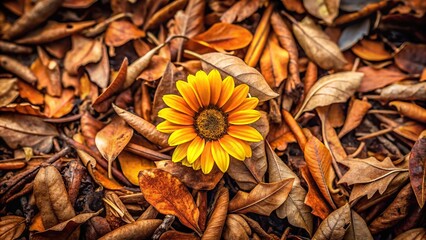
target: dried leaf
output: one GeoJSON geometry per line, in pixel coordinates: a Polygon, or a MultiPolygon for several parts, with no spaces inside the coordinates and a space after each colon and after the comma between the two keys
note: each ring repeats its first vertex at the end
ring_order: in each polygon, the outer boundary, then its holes
{"type": "Polygon", "coordinates": [[[64,67],[69,74],[73,75],[77,75],[79,67],[84,66],[90,63],[95,63],[101,60],[103,54],[102,47],[102,42],[99,40],[86,38],[82,36],[78,35],[73,35],[71,39],[72,41],[72,49],[69,51],[67,53],[64,60],[64,67]]]}
{"type": "Polygon", "coordinates": [[[426,123],[426,109],[423,108],[413,103],[404,102],[400,101],[393,101],[389,103],[389,106],[393,106],[396,107],[398,112],[402,115],[418,121],[421,122],[426,123]]]}
{"type": "Polygon", "coordinates": [[[8,104],[13,102],[19,95],[18,88],[18,82],[16,78],[11,78],[9,79],[0,79],[0,107],[2,107],[8,105],[8,104]]]}
{"type": "Polygon", "coordinates": [[[153,234],[158,227],[163,222],[159,219],[149,219],[145,220],[136,221],[132,223],[124,225],[108,233],[98,240],[130,240],[147,239],[151,238],[153,234]]]}
{"type": "Polygon", "coordinates": [[[319,18],[324,20],[327,24],[331,24],[339,12],[339,4],[340,0],[319,0],[321,1],[313,0],[303,0],[303,3],[306,10],[312,15],[319,18]]]}
{"type": "Polygon", "coordinates": [[[0,116],[0,135],[9,147],[15,150],[19,146],[31,147],[35,150],[43,152],[49,152],[52,146],[52,141],[54,137],[58,135],[56,128],[52,125],[45,122],[40,118],[36,117],[17,114],[7,113],[2,113],[0,116]]]}
{"type": "Polygon", "coordinates": [[[38,106],[34,106],[29,103],[21,103],[19,104],[13,103],[6,106],[0,108],[0,111],[5,112],[12,112],[30,115],[40,117],[46,117],[46,115],[45,114],[41,112],[40,108],[38,106]]]}
{"type": "Polygon", "coordinates": [[[212,239],[217,239],[219,235],[220,236],[221,236],[225,223],[227,216],[229,200],[229,193],[227,188],[223,187],[224,188],[220,188],[217,194],[217,198],[214,207],[214,209],[208,222],[206,230],[205,230],[201,239],[207,240],[212,239]]]}
{"type": "Polygon", "coordinates": [[[50,118],[59,118],[70,113],[74,106],[74,94],[73,90],[67,89],[65,89],[62,93],[62,94],[59,98],[55,97],[51,97],[50,95],[45,95],[45,114],[50,118]]]}
{"type": "Polygon", "coordinates": [[[112,163],[116,158],[122,151],[130,140],[133,135],[133,129],[127,126],[127,125],[123,119],[116,117],[106,126],[97,133],[95,139],[96,146],[102,155],[108,162],[108,174],[111,179],[111,171],[112,163]]]}
{"type": "Polygon", "coordinates": [[[290,224],[294,226],[302,228],[306,230],[311,236],[313,232],[313,217],[311,213],[311,210],[304,202],[307,192],[300,184],[300,180],[296,174],[283,162],[271,148],[268,143],[266,147],[266,152],[268,160],[269,178],[269,182],[275,182],[280,181],[284,179],[294,178],[293,185],[291,190],[287,199],[280,207],[276,209],[277,216],[281,218],[287,217],[290,224]]]}
{"type": "Polygon", "coordinates": [[[344,51],[349,49],[365,36],[369,33],[370,27],[370,20],[371,19],[367,18],[363,20],[355,23],[354,23],[343,29],[342,33],[339,39],[338,44],[341,50],[344,51]]]}
{"type": "Polygon", "coordinates": [[[274,98],[278,96],[269,86],[263,76],[255,69],[246,65],[243,60],[237,57],[227,55],[220,53],[208,53],[199,57],[202,62],[202,66],[205,71],[209,71],[213,69],[217,69],[222,75],[222,77],[228,76],[228,75],[233,77],[237,84],[243,83],[247,84],[250,88],[250,95],[257,97],[261,101],[265,101],[274,98]]]}
{"type": "Polygon", "coordinates": [[[223,14],[220,19],[222,22],[227,23],[240,22],[247,18],[257,11],[260,6],[266,1],[263,0],[242,0],[237,2],[225,12],[223,14]]]}
{"type": "Polygon", "coordinates": [[[425,172],[426,166],[426,138],[424,137],[418,140],[414,145],[411,151],[409,159],[409,164],[410,182],[418,203],[422,209],[426,200],[426,170],[425,172]]]}
{"type": "Polygon", "coordinates": [[[201,44],[219,50],[234,50],[243,48],[247,46],[251,42],[253,35],[245,28],[241,27],[237,25],[226,23],[216,23],[204,32],[193,37],[192,40],[196,41],[201,44]]]}
{"type": "Polygon", "coordinates": [[[13,240],[19,238],[22,233],[24,232],[26,227],[25,222],[25,218],[19,216],[9,215],[8,216],[4,216],[0,217],[0,238],[6,240],[13,240]]]}
{"type": "Polygon", "coordinates": [[[250,238],[248,237],[252,234],[250,227],[246,221],[240,215],[236,214],[229,214],[226,220],[226,223],[224,231],[222,234],[224,240],[231,240],[235,239],[244,240],[249,240],[250,238]]]}
{"type": "Polygon", "coordinates": [[[357,99],[354,99],[350,104],[346,118],[343,126],[340,132],[339,133],[338,137],[341,138],[348,133],[360,125],[365,115],[372,106],[368,101],[361,100],[357,99]]]}
{"type": "Polygon", "coordinates": [[[407,44],[395,57],[395,62],[398,67],[403,70],[409,73],[414,74],[421,74],[424,69],[426,66],[425,54],[426,50],[426,45],[424,44],[407,44]]]}
{"type": "Polygon", "coordinates": [[[121,46],[128,42],[128,41],[137,39],[141,38],[145,36],[145,32],[141,30],[131,22],[124,20],[119,20],[111,23],[106,31],[105,36],[105,44],[108,46],[116,47],[121,46]]]}
{"type": "Polygon", "coordinates": [[[35,199],[37,206],[40,211],[44,228],[50,228],[64,221],[67,221],[75,216],[75,212],[72,206],[66,189],[61,175],[57,169],[53,166],[48,166],[40,169],[34,180],[34,191],[35,199]]]}
{"type": "Polygon", "coordinates": [[[148,81],[148,82],[158,80],[163,75],[165,70],[167,66],[170,61],[169,59],[155,55],[156,56],[153,56],[149,64],[142,72],[137,78],[138,79],[142,79],[148,81]]]}
{"type": "Polygon", "coordinates": [[[0,67],[12,73],[21,79],[25,81],[30,84],[32,84],[37,81],[37,77],[36,76],[32,71],[32,70],[18,61],[8,56],[2,55],[0,55],[0,67]]]}
{"type": "Polygon", "coordinates": [[[351,210],[351,219],[350,221],[351,223],[345,234],[344,240],[373,240],[373,238],[364,219],[356,212],[353,210],[351,210]]]}
{"type": "Polygon", "coordinates": [[[333,183],[336,176],[332,166],[332,157],[328,149],[324,145],[321,141],[319,141],[316,137],[312,136],[308,141],[305,146],[304,151],[304,156],[305,160],[310,172],[318,187],[321,193],[328,203],[336,210],[336,206],[333,200],[331,193],[333,190],[333,183]]]}
{"type": "Polygon", "coordinates": [[[238,191],[234,198],[229,202],[229,212],[234,213],[246,213],[250,212],[262,215],[268,216],[282,204],[286,200],[288,195],[291,190],[294,179],[295,178],[291,178],[272,183],[259,183],[253,190],[248,193],[242,191],[238,191]]]}
{"type": "Polygon", "coordinates": [[[345,204],[345,205],[338,209],[332,212],[321,224],[312,239],[314,240],[327,239],[333,239],[338,240],[344,238],[345,233],[351,222],[351,212],[349,204],[345,204]]]}
{"type": "Polygon", "coordinates": [[[394,99],[403,100],[426,100],[426,82],[420,82],[422,83],[412,84],[393,84],[381,89],[380,96],[381,99],[394,100],[394,99]]]}
{"type": "Polygon", "coordinates": [[[140,172],[139,177],[139,182],[141,190],[146,200],[156,208],[161,214],[170,214],[174,215],[179,219],[181,223],[199,233],[201,232],[198,223],[199,211],[191,195],[185,186],[174,176],[160,169],[152,169],[140,172]]]}
{"type": "Polygon", "coordinates": [[[301,22],[293,24],[293,31],[299,43],[302,47],[310,59],[314,61],[317,65],[326,70],[333,69],[342,69],[346,62],[345,58],[340,51],[339,47],[333,42],[330,39],[313,20],[306,16],[301,22]]]}
{"type": "Polygon", "coordinates": [[[167,231],[160,236],[160,240],[199,240],[200,238],[192,233],[187,233],[179,232],[175,230],[171,230],[167,231]]]}
{"type": "Polygon", "coordinates": [[[182,9],[187,4],[188,0],[178,0],[168,4],[161,9],[156,12],[148,21],[144,26],[144,30],[153,29],[157,27],[175,15],[177,11],[182,9]]]}
{"type": "Polygon", "coordinates": [[[99,62],[97,63],[91,63],[87,64],[85,68],[89,77],[91,81],[95,83],[101,88],[105,88],[108,86],[110,75],[110,67],[108,55],[106,46],[102,46],[102,56],[99,62]]]}
{"type": "Polygon", "coordinates": [[[275,35],[270,35],[267,43],[263,51],[260,61],[260,67],[262,75],[263,75],[271,88],[279,87],[283,80],[287,78],[287,68],[289,61],[289,53],[284,49],[279,46],[277,38],[275,35]]]}
{"type": "Polygon", "coordinates": [[[168,147],[168,135],[165,134],[158,131],[154,125],[140,117],[125,110],[120,108],[113,104],[113,107],[116,113],[124,120],[133,128],[139,133],[153,143],[162,147],[168,147]]]}
{"type": "Polygon", "coordinates": [[[400,71],[394,68],[388,68],[376,69],[370,66],[365,66],[358,69],[358,72],[364,73],[364,77],[362,79],[361,84],[358,90],[360,92],[367,92],[381,88],[393,83],[406,79],[409,75],[404,74],[400,71]]]}
{"type": "Polygon", "coordinates": [[[30,85],[22,81],[17,81],[17,84],[19,89],[19,93],[20,97],[27,99],[28,99],[29,102],[36,105],[40,105],[44,103],[44,98],[43,94],[38,91],[30,85]]]}
{"type": "Polygon", "coordinates": [[[403,187],[391,204],[376,218],[370,223],[369,228],[372,234],[376,234],[379,232],[392,227],[407,216],[409,212],[408,209],[412,201],[413,197],[413,191],[409,183],[404,187],[403,187]]]}
{"type": "Polygon", "coordinates": [[[362,59],[370,61],[383,61],[392,58],[392,55],[384,49],[384,44],[383,42],[373,41],[365,39],[363,39],[357,44],[352,47],[352,52],[362,59]]]}
{"type": "Polygon", "coordinates": [[[304,111],[309,111],[317,107],[330,105],[333,103],[346,102],[348,98],[352,96],[358,88],[361,82],[363,75],[362,73],[352,72],[340,72],[323,77],[316,82],[315,83],[307,95],[299,111],[295,116],[296,120],[304,111]]]}
{"type": "Polygon", "coordinates": [[[138,175],[140,171],[147,169],[155,168],[156,166],[154,162],[138,156],[129,152],[125,151],[122,151],[118,156],[119,162],[124,175],[131,183],[135,185],[139,185],[138,175]]]}
{"type": "Polygon", "coordinates": [[[421,240],[425,238],[426,236],[426,229],[424,228],[416,228],[407,231],[399,235],[394,239],[397,240],[404,240],[408,239],[415,240],[421,240]]]}

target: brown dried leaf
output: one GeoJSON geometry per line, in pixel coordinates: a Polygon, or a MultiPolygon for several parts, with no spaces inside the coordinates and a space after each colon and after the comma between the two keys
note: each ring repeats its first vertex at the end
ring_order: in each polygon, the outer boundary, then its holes
{"type": "Polygon", "coordinates": [[[75,216],[75,212],[69,199],[69,197],[60,173],[55,167],[50,165],[50,166],[40,169],[36,176],[34,180],[34,193],[35,199],[37,206],[40,211],[42,219],[43,225],[46,228],[50,228],[62,222],[69,220],[75,216]]]}
{"type": "Polygon", "coordinates": [[[62,94],[59,98],[55,97],[51,97],[51,96],[46,94],[45,97],[45,114],[50,118],[59,118],[69,113],[70,113],[74,106],[74,94],[73,90],[69,89],[65,89],[62,93],[62,94]]]}
{"type": "Polygon", "coordinates": [[[2,55],[0,55],[0,67],[12,73],[21,79],[25,81],[30,84],[34,83],[38,80],[36,76],[31,69],[21,63],[15,59],[8,56],[2,55]]]}
{"type": "Polygon", "coordinates": [[[426,141],[426,136],[417,140],[412,149],[410,155],[409,160],[409,164],[410,182],[418,203],[422,209],[426,200],[426,141]]]}
{"type": "Polygon", "coordinates": [[[113,104],[113,108],[115,112],[133,128],[139,133],[153,143],[162,147],[168,147],[168,135],[163,133],[159,132],[154,125],[140,117],[125,110],[120,108],[113,104]]]}
{"type": "Polygon", "coordinates": [[[170,3],[165,6],[156,12],[154,13],[152,17],[148,19],[148,21],[144,26],[144,30],[153,29],[157,27],[175,15],[177,11],[182,9],[187,4],[188,0],[178,0],[170,3]]]}
{"type": "Polygon", "coordinates": [[[121,46],[128,42],[128,41],[137,39],[141,38],[145,36],[145,32],[141,30],[131,22],[124,20],[119,20],[111,23],[108,27],[105,34],[105,43],[107,46],[116,47],[121,46]]]}
{"type": "Polygon", "coordinates": [[[405,79],[409,77],[409,76],[394,68],[387,68],[377,69],[370,66],[365,66],[358,69],[358,72],[364,73],[364,76],[361,82],[361,84],[358,90],[360,92],[368,92],[374,90],[379,89],[388,85],[405,79]]]}
{"type": "Polygon", "coordinates": [[[222,22],[227,23],[240,22],[247,18],[257,11],[261,6],[261,5],[265,4],[265,0],[242,0],[237,2],[224,12],[220,19],[222,22]]]}
{"type": "Polygon", "coordinates": [[[8,104],[13,102],[19,95],[18,86],[18,82],[16,78],[3,78],[5,79],[0,79],[0,107],[2,107],[8,105],[8,104]]]}
{"type": "Polygon", "coordinates": [[[87,64],[85,68],[89,77],[91,81],[95,83],[101,88],[105,88],[108,86],[110,75],[110,65],[106,46],[102,46],[102,55],[101,60],[97,63],[91,63],[87,64]]]}
{"type": "Polygon", "coordinates": [[[179,232],[175,230],[169,230],[162,234],[159,239],[162,240],[199,240],[200,238],[192,233],[187,233],[179,232]]]}
{"type": "Polygon", "coordinates": [[[149,64],[142,72],[137,78],[137,79],[141,79],[145,80],[149,82],[157,80],[163,75],[167,66],[170,61],[169,59],[160,56],[154,55],[156,56],[153,56],[149,64]]]}
{"type": "Polygon", "coordinates": [[[312,239],[314,240],[329,239],[334,239],[336,240],[344,238],[345,233],[347,229],[351,223],[351,212],[349,204],[345,204],[345,205],[338,209],[332,212],[321,224],[318,229],[315,233],[312,239]]]}
{"type": "Polygon", "coordinates": [[[226,220],[226,224],[222,236],[224,240],[231,240],[235,239],[242,240],[250,240],[249,236],[252,235],[251,229],[247,222],[240,215],[236,214],[229,214],[226,220]]]}
{"type": "Polygon", "coordinates": [[[203,174],[201,170],[195,170],[192,168],[184,166],[181,164],[172,162],[171,160],[165,160],[161,161],[155,161],[156,166],[160,169],[170,173],[177,178],[183,183],[187,186],[193,189],[198,190],[211,190],[215,188],[218,183],[222,178],[223,174],[218,168],[213,168],[209,174],[203,174]]]}
{"type": "Polygon", "coordinates": [[[9,215],[8,216],[4,216],[0,217],[0,238],[6,240],[13,240],[19,238],[22,233],[24,232],[26,227],[25,222],[25,218],[19,216],[9,215]]]}
{"type": "Polygon", "coordinates": [[[334,190],[333,185],[334,180],[336,176],[332,166],[332,157],[329,151],[322,142],[317,139],[317,138],[313,136],[308,139],[308,141],[305,146],[304,151],[304,157],[309,170],[319,189],[322,195],[333,208],[336,209],[336,206],[333,200],[331,193],[334,190]]]}
{"type": "Polygon", "coordinates": [[[111,171],[112,163],[116,158],[120,154],[127,144],[131,139],[133,135],[133,129],[127,126],[126,122],[120,118],[116,117],[106,126],[97,133],[95,139],[96,146],[102,155],[108,162],[108,174],[111,179],[111,171]]]}
{"type": "Polygon", "coordinates": [[[41,112],[40,108],[38,106],[34,106],[29,103],[23,103],[15,104],[17,103],[13,103],[6,106],[0,108],[0,111],[3,112],[13,112],[18,113],[35,116],[40,117],[46,117],[46,115],[45,114],[41,112]]]}
{"type": "Polygon", "coordinates": [[[291,190],[294,178],[286,179],[277,182],[271,183],[259,183],[253,190],[248,193],[242,191],[238,191],[234,198],[229,202],[229,212],[234,213],[246,213],[250,212],[262,215],[268,216],[282,204],[286,200],[288,195],[291,190]]]}
{"type": "Polygon", "coordinates": [[[352,47],[352,52],[362,59],[370,61],[382,61],[393,58],[391,54],[385,50],[383,42],[373,41],[365,39],[362,40],[352,47]]]}
{"type": "Polygon", "coordinates": [[[377,233],[392,227],[407,216],[409,212],[408,209],[413,199],[413,191],[409,183],[403,187],[391,204],[376,218],[370,223],[369,228],[372,234],[377,234],[377,233]]]}
{"type": "Polygon", "coordinates": [[[421,240],[425,238],[426,238],[426,229],[424,228],[416,228],[407,231],[397,236],[394,240],[404,240],[408,239],[415,240],[421,240]]]}
{"type": "Polygon", "coordinates": [[[291,190],[287,199],[276,211],[278,217],[283,218],[287,217],[290,224],[294,226],[299,227],[305,229],[312,237],[313,229],[313,217],[311,213],[311,209],[303,202],[307,194],[306,190],[300,185],[300,180],[296,174],[285,164],[271,148],[268,143],[266,147],[266,152],[268,161],[269,179],[270,182],[275,182],[280,181],[284,179],[294,178],[293,185],[291,190]]]}
{"type": "Polygon", "coordinates": [[[35,150],[43,152],[49,152],[52,146],[52,141],[54,137],[58,135],[56,128],[52,125],[43,121],[41,118],[31,116],[9,113],[2,113],[0,116],[0,135],[9,147],[15,150],[18,146],[27,147],[31,147],[35,150]]]}
{"type": "Polygon", "coordinates": [[[338,135],[339,138],[341,138],[348,133],[360,125],[365,115],[372,106],[368,101],[364,100],[354,99],[350,104],[344,125],[338,135]]]}
{"type": "Polygon", "coordinates": [[[340,0],[319,0],[321,1],[313,0],[303,0],[303,4],[306,10],[312,15],[316,17],[324,20],[327,24],[331,24],[339,12],[339,6],[340,0]]]}
{"type": "Polygon", "coordinates": [[[302,21],[298,23],[296,21],[293,25],[293,31],[299,43],[302,47],[310,59],[316,63],[317,65],[326,70],[333,69],[341,70],[346,63],[346,61],[339,48],[335,43],[331,41],[327,34],[325,34],[317,24],[309,17],[305,17],[302,21]]]}
{"type": "Polygon", "coordinates": [[[305,9],[303,5],[301,0],[281,0],[281,1],[287,10],[288,9],[289,11],[293,11],[299,14],[305,13],[305,9]]]}
{"type": "Polygon", "coordinates": [[[201,231],[198,224],[199,212],[194,200],[186,187],[174,176],[160,169],[153,169],[140,172],[139,177],[139,184],[142,192],[146,200],[158,210],[161,214],[170,214],[174,215],[179,219],[181,223],[199,233],[201,233],[201,231]]]}
{"type": "Polygon", "coordinates": [[[426,45],[424,44],[407,44],[395,57],[395,62],[398,67],[403,70],[409,73],[414,74],[421,74],[424,69],[426,66],[426,59],[425,55],[426,49],[426,45]]]}
{"type": "Polygon", "coordinates": [[[273,33],[269,37],[268,42],[265,47],[262,54],[260,61],[260,66],[261,72],[265,78],[271,88],[275,87],[279,87],[283,80],[287,78],[287,68],[289,61],[289,53],[284,49],[279,46],[277,38],[273,33]]]}
{"type": "Polygon", "coordinates": [[[212,239],[217,239],[219,235],[220,236],[221,236],[225,223],[227,216],[229,200],[229,192],[227,188],[225,187],[221,187],[223,188],[220,188],[217,194],[217,198],[214,207],[214,209],[208,222],[206,230],[205,230],[201,239],[207,240],[212,239]]]}
{"type": "Polygon", "coordinates": [[[253,35],[245,28],[241,27],[237,25],[226,23],[216,23],[204,32],[193,37],[192,40],[196,41],[201,44],[215,49],[220,51],[227,50],[234,50],[243,48],[247,46],[251,42],[253,35]]]}
{"type": "Polygon", "coordinates": [[[228,75],[233,77],[237,84],[243,83],[247,84],[250,88],[250,95],[257,97],[261,101],[265,101],[274,98],[278,96],[269,86],[263,76],[254,68],[248,66],[244,61],[237,57],[233,56],[226,55],[221,53],[208,53],[198,57],[202,60],[202,66],[204,70],[209,72],[213,69],[217,69],[221,73],[222,77],[228,76],[228,75]]]}
{"type": "Polygon", "coordinates": [[[311,110],[321,106],[327,106],[333,103],[346,102],[348,98],[352,96],[358,88],[361,82],[364,73],[352,72],[341,72],[325,76],[320,79],[314,84],[309,92],[306,97],[300,109],[295,116],[296,120],[303,112],[311,110]]]}
{"type": "Polygon", "coordinates": [[[381,99],[392,100],[396,99],[401,100],[426,100],[426,82],[416,83],[418,84],[414,84],[410,83],[399,83],[393,84],[381,89],[380,93],[380,97],[381,99]]]}
{"type": "Polygon", "coordinates": [[[131,240],[146,239],[150,239],[155,231],[162,222],[162,220],[158,219],[148,219],[146,220],[142,220],[136,221],[132,223],[124,225],[108,233],[98,240],[131,240]]]}
{"type": "Polygon", "coordinates": [[[418,121],[421,122],[426,123],[426,109],[425,109],[420,106],[413,103],[404,102],[400,101],[393,101],[389,103],[389,106],[393,106],[396,107],[398,112],[402,115],[418,121]]]}
{"type": "Polygon", "coordinates": [[[24,82],[19,80],[17,83],[19,89],[19,93],[20,97],[28,99],[29,102],[36,105],[40,105],[44,103],[44,98],[43,94],[38,91],[30,85],[24,82]]]}
{"type": "Polygon", "coordinates": [[[17,40],[16,42],[22,44],[41,44],[55,41],[72,35],[81,31],[86,28],[90,27],[96,23],[95,21],[89,21],[75,22],[63,23],[53,22],[48,22],[46,26],[42,28],[32,32],[24,37],[17,40]]]}
{"type": "Polygon", "coordinates": [[[72,75],[77,75],[79,67],[84,66],[90,63],[95,63],[100,61],[102,57],[103,53],[102,48],[103,50],[101,39],[91,39],[78,35],[74,35],[71,37],[72,43],[72,49],[69,51],[67,53],[64,60],[64,67],[67,72],[72,75]]]}
{"type": "Polygon", "coordinates": [[[82,213],[68,220],[62,222],[44,231],[35,233],[31,238],[35,240],[45,240],[57,238],[58,239],[69,239],[69,238],[73,233],[76,229],[78,229],[80,225],[85,223],[86,222],[91,218],[100,214],[102,210],[97,211],[99,212],[91,213],[82,213]]]}
{"type": "Polygon", "coordinates": [[[351,223],[345,234],[344,239],[345,240],[373,240],[373,238],[369,229],[365,221],[358,213],[353,210],[351,210],[351,219],[350,221],[351,223]]]}

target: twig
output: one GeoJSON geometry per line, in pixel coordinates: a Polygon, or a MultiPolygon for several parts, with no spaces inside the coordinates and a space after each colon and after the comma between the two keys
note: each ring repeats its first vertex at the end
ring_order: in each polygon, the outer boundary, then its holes
{"type": "Polygon", "coordinates": [[[159,237],[170,228],[173,223],[175,219],[175,216],[173,215],[166,215],[161,224],[155,231],[152,237],[153,240],[157,240],[161,238],[159,237]]]}
{"type": "Polygon", "coordinates": [[[66,117],[55,119],[43,119],[44,122],[55,123],[63,123],[75,121],[81,118],[84,113],[80,113],[78,114],[66,117]]]}
{"type": "Polygon", "coordinates": [[[356,151],[349,155],[347,156],[350,158],[354,158],[361,153],[365,146],[366,145],[364,141],[362,141],[356,150],[356,151]]]}

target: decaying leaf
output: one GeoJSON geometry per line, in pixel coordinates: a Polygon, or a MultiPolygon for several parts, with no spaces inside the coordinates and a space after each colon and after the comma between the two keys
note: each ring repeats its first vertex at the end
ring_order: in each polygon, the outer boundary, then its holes
{"type": "Polygon", "coordinates": [[[426,45],[424,44],[408,44],[396,55],[395,60],[396,65],[401,69],[409,73],[414,74],[421,74],[424,69],[426,65],[425,54],[426,49],[426,45]]]}
{"type": "Polygon", "coordinates": [[[280,181],[271,183],[260,183],[252,190],[248,193],[241,191],[237,192],[235,196],[229,203],[229,211],[232,213],[246,213],[250,212],[268,216],[276,209],[287,199],[288,195],[291,190],[294,178],[284,179],[280,181]]]}
{"type": "Polygon", "coordinates": [[[58,118],[70,113],[74,106],[74,91],[73,91],[69,89],[65,89],[62,93],[61,97],[57,98],[58,97],[52,97],[48,95],[45,95],[45,103],[46,105],[45,109],[45,113],[48,117],[52,118],[58,118]]]}
{"type": "Polygon", "coordinates": [[[265,101],[278,96],[269,86],[263,76],[255,69],[246,65],[242,59],[232,56],[227,55],[220,53],[208,53],[200,56],[200,60],[202,60],[202,65],[203,69],[209,72],[210,70],[215,69],[219,70],[221,73],[223,78],[228,75],[233,77],[237,84],[242,83],[247,84],[250,88],[250,95],[257,97],[261,101],[265,101]]]}
{"type": "Polygon", "coordinates": [[[418,203],[422,209],[426,200],[426,142],[426,138],[422,137],[416,142],[411,151],[409,160],[409,164],[410,182],[418,203]]]}
{"type": "Polygon", "coordinates": [[[350,97],[351,97],[358,88],[361,82],[363,75],[362,73],[352,72],[341,72],[337,73],[323,77],[316,82],[312,87],[306,97],[303,103],[301,108],[295,116],[296,120],[304,111],[309,111],[317,107],[330,105],[333,103],[344,102],[350,97]]]}
{"type": "Polygon", "coordinates": [[[345,204],[345,205],[331,213],[321,224],[318,229],[315,233],[312,239],[318,240],[323,239],[343,239],[347,229],[351,223],[351,212],[349,204],[345,204]]]}
{"type": "Polygon", "coordinates": [[[0,238],[2,239],[9,240],[13,240],[19,238],[24,231],[26,227],[25,224],[25,218],[18,216],[10,215],[8,216],[4,216],[0,217],[0,238]]]}
{"type": "Polygon", "coordinates": [[[227,23],[240,22],[242,21],[254,13],[261,5],[261,4],[265,2],[264,0],[242,0],[236,3],[223,14],[220,19],[223,22],[227,23]]]}
{"type": "Polygon", "coordinates": [[[124,45],[126,43],[131,40],[137,39],[145,36],[145,32],[139,29],[132,23],[128,21],[124,20],[118,20],[120,21],[115,21],[110,24],[109,25],[105,35],[105,41],[106,45],[115,47],[124,45]]]}
{"type": "Polygon", "coordinates": [[[139,184],[142,192],[146,200],[156,208],[161,214],[170,214],[174,215],[186,226],[199,233],[201,232],[198,224],[199,212],[194,200],[185,186],[174,176],[160,169],[153,169],[140,172],[139,177],[139,184]]]}

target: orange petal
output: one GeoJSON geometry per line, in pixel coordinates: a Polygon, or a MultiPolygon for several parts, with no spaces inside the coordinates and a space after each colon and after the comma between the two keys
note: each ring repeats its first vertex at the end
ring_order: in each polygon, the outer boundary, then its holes
{"type": "Polygon", "coordinates": [[[183,160],[187,155],[187,150],[190,144],[190,142],[188,142],[177,146],[174,151],[172,157],[172,161],[175,162],[179,162],[183,160]]]}
{"type": "Polygon", "coordinates": [[[187,126],[189,127],[185,127],[174,132],[169,136],[168,142],[170,146],[174,146],[182,144],[190,141],[194,139],[197,135],[193,127],[191,126],[187,126]]]}
{"type": "Polygon", "coordinates": [[[212,155],[215,162],[218,167],[222,172],[226,172],[229,166],[229,160],[230,162],[229,155],[221,146],[218,141],[212,141],[211,148],[212,155]]]}
{"type": "Polygon", "coordinates": [[[203,152],[205,143],[205,140],[197,136],[191,143],[188,148],[187,153],[187,158],[188,162],[192,164],[201,154],[203,152]]]}
{"type": "Polygon", "coordinates": [[[236,108],[233,111],[235,112],[236,111],[252,109],[256,108],[259,102],[258,98],[254,97],[249,97],[251,98],[245,98],[242,104],[241,104],[236,108]]]}
{"type": "Polygon", "coordinates": [[[200,160],[201,168],[203,173],[206,174],[210,173],[214,165],[214,161],[211,148],[211,142],[206,142],[204,150],[202,154],[201,155],[200,160]]]}
{"type": "Polygon", "coordinates": [[[233,140],[235,140],[236,139],[228,135],[224,135],[221,139],[218,140],[223,149],[228,153],[235,158],[240,160],[244,160],[245,158],[245,154],[244,147],[238,142],[233,140]]]}
{"type": "Polygon", "coordinates": [[[211,92],[210,97],[210,104],[211,104],[215,105],[218,101],[220,96],[221,91],[222,81],[221,76],[218,70],[214,69],[208,74],[208,78],[210,85],[211,92]]]}
{"type": "Polygon", "coordinates": [[[156,128],[161,132],[168,133],[172,133],[177,130],[178,130],[185,126],[179,125],[177,125],[170,122],[166,120],[158,124],[156,128]]]}
{"type": "Polygon", "coordinates": [[[195,170],[199,170],[201,167],[201,162],[200,157],[192,164],[192,168],[195,170]]]}
{"type": "Polygon", "coordinates": [[[239,125],[246,125],[254,122],[258,120],[261,116],[260,112],[256,110],[242,110],[236,112],[234,111],[229,114],[228,119],[228,120],[230,124],[239,125]]]}
{"type": "Polygon", "coordinates": [[[238,86],[236,86],[234,91],[232,95],[226,103],[227,104],[224,104],[222,108],[224,112],[229,112],[240,106],[247,97],[248,96],[249,88],[246,84],[242,84],[238,86]]]}
{"type": "Polygon", "coordinates": [[[229,99],[234,91],[234,81],[232,77],[231,76],[227,76],[223,81],[221,85],[221,91],[219,99],[217,105],[218,107],[222,107],[229,99]]]}
{"type": "Polygon", "coordinates": [[[202,104],[205,107],[209,105],[210,103],[210,94],[211,94],[210,90],[210,86],[207,74],[203,71],[201,70],[196,73],[196,79],[197,81],[195,86],[202,104]]]}
{"type": "Polygon", "coordinates": [[[171,108],[163,108],[165,109],[161,109],[158,113],[158,116],[167,120],[171,122],[172,123],[183,125],[192,125],[193,123],[193,117],[190,116],[175,110],[171,108]]]}
{"type": "Polygon", "coordinates": [[[200,107],[200,105],[198,102],[197,97],[193,89],[190,85],[190,84],[181,80],[180,80],[176,82],[176,86],[179,92],[182,96],[191,109],[197,112],[200,107]]]}
{"type": "Polygon", "coordinates": [[[262,140],[263,140],[263,138],[261,134],[254,128],[250,126],[244,126],[246,125],[241,126],[238,126],[232,125],[228,127],[228,134],[234,137],[245,141],[254,142],[258,142],[262,140]]]}
{"type": "Polygon", "coordinates": [[[191,109],[183,98],[183,97],[177,95],[171,94],[167,94],[169,95],[164,95],[163,98],[162,98],[166,105],[176,110],[186,114],[192,117],[194,116],[195,112],[191,109]]]}

